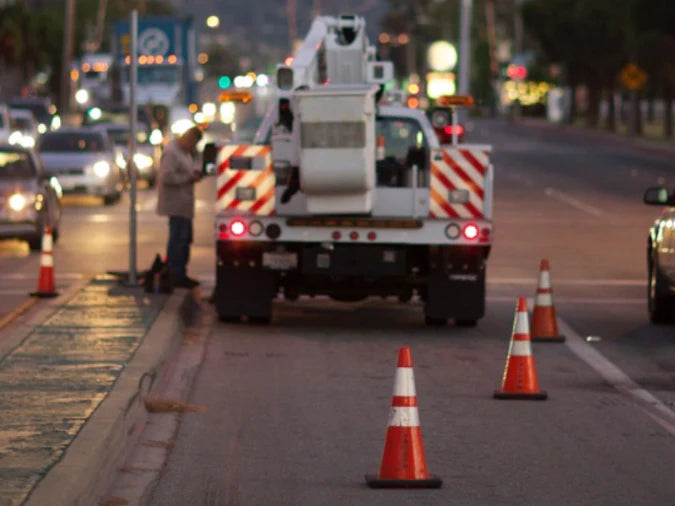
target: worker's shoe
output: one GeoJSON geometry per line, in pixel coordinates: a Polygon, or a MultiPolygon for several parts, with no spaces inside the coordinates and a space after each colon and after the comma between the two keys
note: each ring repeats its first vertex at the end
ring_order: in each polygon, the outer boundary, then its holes
{"type": "Polygon", "coordinates": [[[185,278],[173,281],[173,286],[177,288],[186,288],[190,289],[195,288],[195,287],[200,285],[200,282],[194,279],[187,277],[185,277],[185,278]]]}

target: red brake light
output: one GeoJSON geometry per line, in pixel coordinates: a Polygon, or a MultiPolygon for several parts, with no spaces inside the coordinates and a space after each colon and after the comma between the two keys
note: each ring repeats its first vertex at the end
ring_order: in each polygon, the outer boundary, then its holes
{"type": "MultiPolygon", "coordinates": [[[[449,125],[444,127],[444,133],[448,135],[452,135],[453,131],[453,125],[449,125]]],[[[462,125],[458,125],[457,128],[457,135],[462,135],[464,131],[464,129],[462,125]]]]}
{"type": "Polygon", "coordinates": [[[465,225],[463,229],[463,233],[464,237],[468,240],[473,240],[477,238],[479,234],[479,230],[478,226],[472,223],[468,223],[470,224],[465,225]]]}
{"type": "Polygon", "coordinates": [[[240,219],[234,219],[230,224],[229,228],[232,235],[236,237],[241,237],[246,233],[247,229],[245,222],[240,219]]]}

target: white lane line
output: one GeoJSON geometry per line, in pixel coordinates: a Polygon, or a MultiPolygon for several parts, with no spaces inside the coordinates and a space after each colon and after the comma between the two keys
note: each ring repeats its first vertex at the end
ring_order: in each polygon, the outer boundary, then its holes
{"type": "MultiPolygon", "coordinates": [[[[555,279],[555,285],[589,286],[646,286],[646,280],[642,279],[563,279],[555,279]]],[[[538,283],[536,278],[510,278],[488,277],[487,284],[508,284],[529,285],[538,283]]]]}
{"type": "Polygon", "coordinates": [[[631,397],[638,402],[639,407],[664,429],[675,437],[675,412],[652,394],[641,387],[626,374],[594,348],[583,340],[566,322],[558,317],[558,324],[562,334],[566,336],[566,344],[574,354],[592,368],[618,391],[627,396],[631,397]]]}
{"type": "Polygon", "coordinates": [[[595,207],[585,203],[567,194],[549,187],[548,187],[543,191],[546,195],[559,201],[567,204],[579,210],[595,216],[603,216],[605,212],[595,207]]]}
{"type": "MultiPolygon", "coordinates": [[[[0,280],[13,280],[17,281],[26,280],[34,280],[38,279],[38,276],[34,274],[12,273],[8,273],[0,275],[0,280]]],[[[86,276],[81,273],[64,273],[55,273],[55,279],[72,279],[77,280],[82,279],[86,276]]]]}
{"type": "MultiPolygon", "coordinates": [[[[641,305],[646,304],[646,298],[628,298],[622,297],[610,298],[612,297],[599,298],[573,297],[555,296],[555,303],[566,304],[601,305],[641,305]]],[[[488,302],[501,302],[516,301],[516,296],[502,295],[487,296],[488,302]]]]}

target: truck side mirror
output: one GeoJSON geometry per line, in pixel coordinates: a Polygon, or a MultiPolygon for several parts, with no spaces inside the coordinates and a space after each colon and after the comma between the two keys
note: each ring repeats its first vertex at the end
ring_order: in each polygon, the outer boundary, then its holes
{"type": "Polygon", "coordinates": [[[646,190],[643,199],[644,203],[651,205],[659,205],[664,206],[670,203],[672,204],[675,199],[671,198],[668,191],[666,187],[651,187],[646,190]]]}
{"type": "Polygon", "coordinates": [[[216,173],[216,161],[218,150],[215,143],[207,143],[204,148],[202,156],[202,173],[205,175],[212,175],[216,173]]]}

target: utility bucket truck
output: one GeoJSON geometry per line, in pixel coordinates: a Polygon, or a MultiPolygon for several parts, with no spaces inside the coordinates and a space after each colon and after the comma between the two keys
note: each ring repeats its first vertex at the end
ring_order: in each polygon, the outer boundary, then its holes
{"type": "Polygon", "coordinates": [[[490,161],[491,146],[466,144],[441,146],[424,112],[397,105],[376,105],[384,83],[393,77],[392,63],[375,60],[375,48],[367,42],[364,19],[356,16],[318,17],[291,64],[277,67],[277,96],[250,145],[208,145],[204,153],[204,169],[217,174],[216,259],[215,307],[222,320],[237,321],[245,315],[250,321],[265,322],[271,318],[273,299],[280,296],[292,301],[303,295],[326,295],[340,301],[354,301],[370,296],[394,296],[405,303],[417,295],[423,303],[426,323],[443,324],[449,319],[460,325],[473,325],[484,315],[486,263],[492,240],[492,202],[493,170],[490,161]]]}

